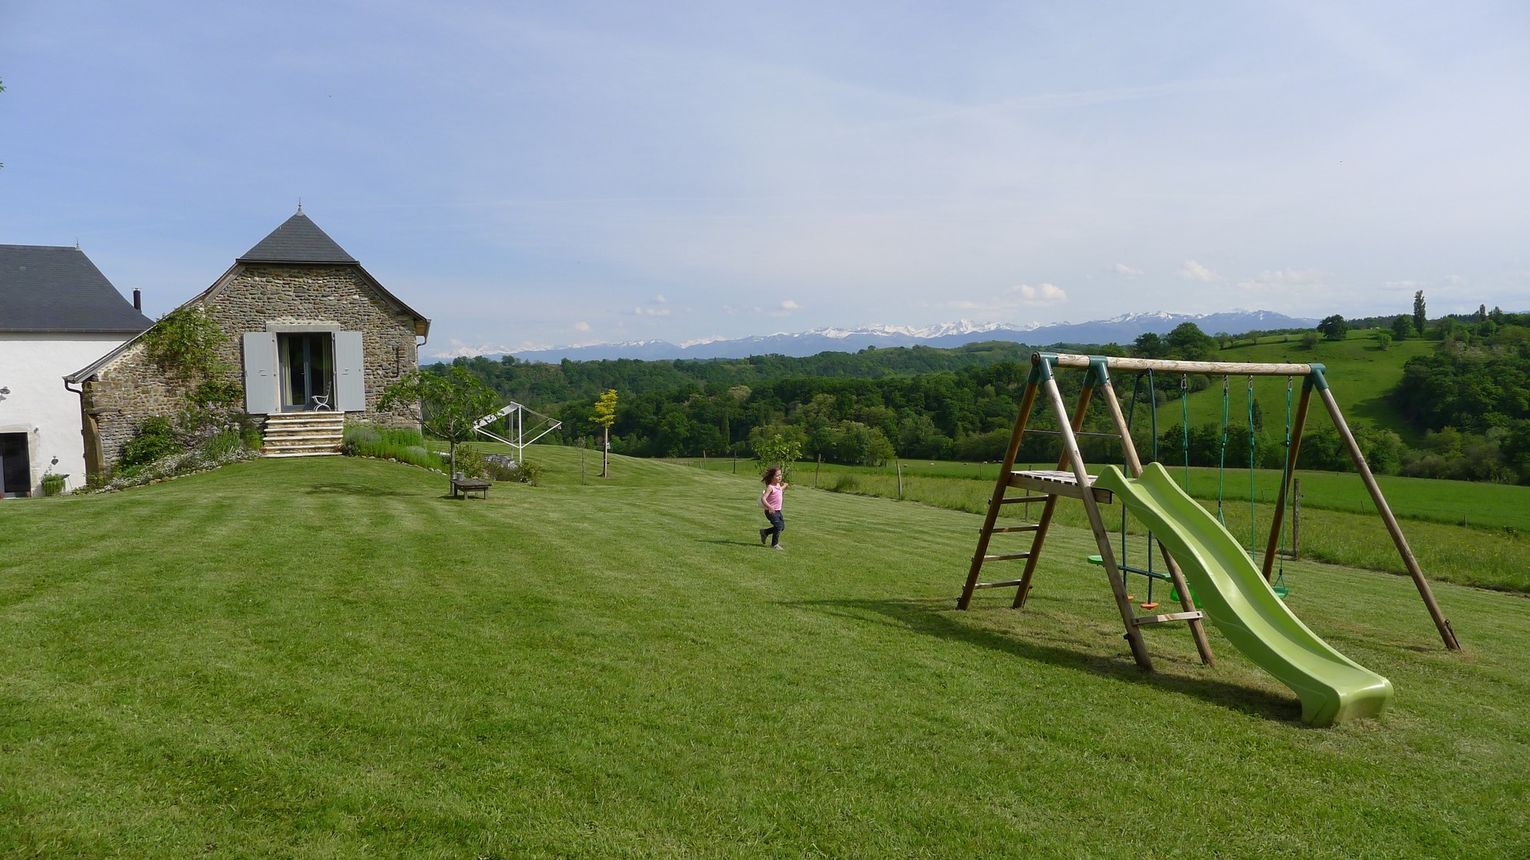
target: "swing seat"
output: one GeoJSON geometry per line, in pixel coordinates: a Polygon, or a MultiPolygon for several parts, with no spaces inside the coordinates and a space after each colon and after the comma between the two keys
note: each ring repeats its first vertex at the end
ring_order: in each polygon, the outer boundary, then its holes
{"type": "MultiPolygon", "coordinates": [[[[1176,587],[1171,586],[1170,593],[1170,598],[1172,601],[1179,602],[1181,598],[1176,587]]],[[[1192,588],[1190,591],[1190,597],[1192,605],[1197,608],[1202,608],[1192,588]]]]}

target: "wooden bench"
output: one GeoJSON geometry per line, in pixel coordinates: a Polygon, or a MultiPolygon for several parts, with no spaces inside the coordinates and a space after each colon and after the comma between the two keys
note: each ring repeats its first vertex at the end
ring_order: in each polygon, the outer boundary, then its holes
{"type": "Polygon", "coordinates": [[[453,492],[452,497],[456,498],[460,495],[464,498],[469,498],[471,493],[475,491],[479,492],[482,499],[487,499],[487,491],[491,484],[488,480],[472,478],[453,478],[452,483],[453,492]]]}

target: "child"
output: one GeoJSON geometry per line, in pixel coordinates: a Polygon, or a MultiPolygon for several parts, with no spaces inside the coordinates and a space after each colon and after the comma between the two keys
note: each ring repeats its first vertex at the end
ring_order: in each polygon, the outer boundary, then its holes
{"type": "Polygon", "coordinates": [[[785,528],[784,517],[782,511],[784,490],[790,485],[782,482],[782,470],[778,467],[773,466],[766,469],[762,480],[766,486],[759,500],[771,527],[759,530],[761,545],[765,544],[767,537],[771,538],[771,548],[775,550],[783,550],[779,537],[785,528]]]}

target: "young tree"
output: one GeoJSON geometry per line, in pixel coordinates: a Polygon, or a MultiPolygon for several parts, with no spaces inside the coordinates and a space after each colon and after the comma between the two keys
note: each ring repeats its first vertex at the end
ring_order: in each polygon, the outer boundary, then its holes
{"type": "Polygon", "coordinates": [[[447,441],[449,445],[449,480],[456,477],[456,446],[472,439],[476,431],[473,425],[476,420],[494,411],[497,400],[495,393],[480,379],[464,367],[455,365],[442,374],[411,371],[385,389],[379,403],[379,410],[386,411],[403,404],[419,403],[422,413],[422,427],[429,436],[447,441]]]}
{"type": "Polygon", "coordinates": [[[777,432],[769,435],[762,435],[752,442],[752,446],[758,459],[765,464],[776,464],[780,466],[784,475],[790,464],[801,457],[802,445],[800,439],[781,432],[777,432]]]}
{"type": "Polygon", "coordinates": [[[609,438],[610,428],[614,423],[616,415],[618,395],[616,389],[608,389],[600,395],[595,404],[595,411],[596,421],[603,429],[603,455],[601,477],[608,477],[609,471],[609,453],[610,447],[609,438]]]}
{"type": "Polygon", "coordinates": [[[1414,326],[1418,334],[1422,336],[1424,334],[1427,321],[1425,301],[1423,290],[1420,290],[1415,293],[1413,305],[1413,320],[1414,326]]]}
{"type": "Polygon", "coordinates": [[[1409,317],[1405,315],[1399,314],[1393,321],[1391,325],[1391,331],[1394,339],[1399,341],[1404,340],[1414,333],[1413,325],[1409,317]]]}

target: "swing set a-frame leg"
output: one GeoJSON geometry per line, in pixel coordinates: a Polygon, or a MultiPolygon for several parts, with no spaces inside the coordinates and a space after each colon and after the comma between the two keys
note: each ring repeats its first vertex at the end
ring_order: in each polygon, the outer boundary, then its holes
{"type": "MultiPolygon", "coordinates": [[[[1041,550],[1055,512],[1058,496],[1052,495],[1047,498],[1037,524],[1037,533],[1034,540],[1031,555],[1028,559],[1012,606],[1018,609],[1024,607],[1030,591],[1032,581],[1040,556],[1041,550]]],[[[1080,393],[1069,425],[1075,433],[1082,428],[1092,396],[1092,386],[1084,385],[1080,393]]],[[[1069,465],[1068,456],[1065,450],[1059,457],[1056,468],[1060,470],[1069,465]]]]}
{"type": "MultiPolygon", "coordinates": [[[[1107,380],[1101,386],[1107,407],[1122,442],[1125,462],[1133,478],[1142,476],[1143,468],[1126,420],[1112,386],[1107,380]]],[[[1166,548],[1159,544],[1161,555],[1170,573],[1170,577],[1178,596],[1183,611],[1187,613],[1195,611],[1194,602],[1185,576],[1166,548]]],[[[1204,665],[1214,665],[1215,661],[1203,621],[1199,618],[1192,618],[1187,621],[1199,655],[1204,665]]],[[[1100,374],[1105,375],[1102,368],[1100,374]]]]}
{"type": "Polygon", "coordinates": [[[1065,451],[1083,502],[1125,631],[1124,637],[1128,642],[1136,662],[1140,668],[1149,671],[1153,669],[1151,658],[1129,602],[1121,572],[1117,566],[1111,544],[1110,534],[1106,528],[1097,502],[1089,488],[1091,483],[1065,405],[1049,366],[1043,363],[1043,383],[1061,429],[1065,451]]]}

